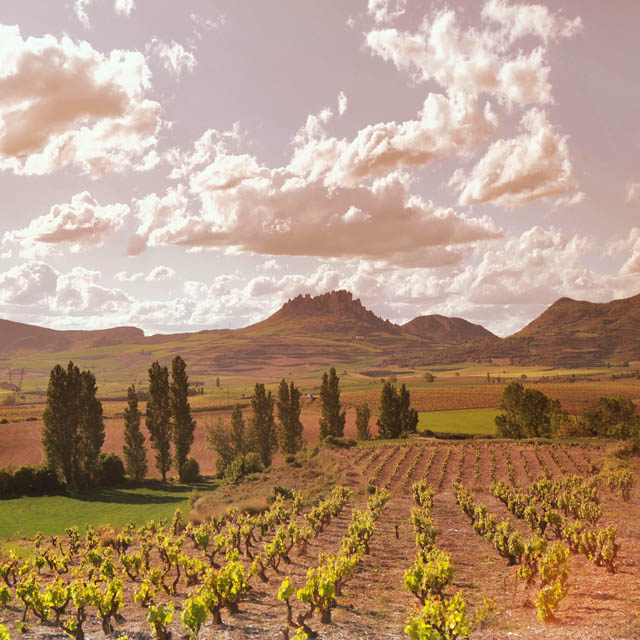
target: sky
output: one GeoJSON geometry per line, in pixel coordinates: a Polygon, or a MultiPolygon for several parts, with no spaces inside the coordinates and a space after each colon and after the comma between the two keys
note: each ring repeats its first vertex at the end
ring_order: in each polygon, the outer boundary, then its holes
{"type": "Polygon", "coordinates": [[[0,19],[0,317],[60,329],[94,329],[135,324],[148,334],[246,326],[263,319],[295,295],[348,289],[379,316],[399,323],[430,313],[462,317],[504,336],[519,330],[560,297],[602,302],[640,293],[640,83],[638,79],[640,5],[634,0],[573,0],[536,3],[495,0],[451,3],[415,0],[1,0],[0,19]]]}

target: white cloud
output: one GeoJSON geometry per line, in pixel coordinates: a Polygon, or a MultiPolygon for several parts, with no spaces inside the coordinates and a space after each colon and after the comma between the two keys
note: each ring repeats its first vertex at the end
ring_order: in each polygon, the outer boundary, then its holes
{"type": "Polygon", "coordinates": [[[164,266],[158,266],[153,268],[150,272],[145,278],[146,281],[160,281],[165,280],[171,278],[176,274],[175,270],[170,267],[164,266]]]}
{"type": "Polygon", "coordinates": [[[3,97],[0,107],[0,168],[24,175],[43,175],[68,166],[76,166],[84,173],[96,177],[112,171],[124,171],[149,161],[149,154],[155,153],[156,135],[162,123],[160,104],[146,97],[151,87],[149,70],[142,52],[115,50],[106,55],[98,52],[87,42],[76,42],[65,36],[59,40],[53,36],[22,38],[18,27],[0,25],[0,93],[3,97]]]}
{"type": "Polygon", "coordinates": [[[474,96],[482,92],[493,95],[508,105],[545,104],[553,101],[549,80],[549,68],[545,61],[548,41],[571,36],[580,28],[579,18],[570,23],[549,12],[545,7],[521,5],[509,6],[500,0],[486,3],[482,16],[487,23],[494,24],[497,20],[499,28],[463,28],[459,26],[457,13],[451,9],[444,9],[435,13],[430,20],[426,17],[417,31],[412,33],[391,28],[371,30],[365,39],[370,49],[385,60],[392,61],[400,70],[413,70],[418,81],[434,80],[447,90],[458,90],[474,96]],[[527,53],[521,48],[511,48],[515,41],[527,35],[533,36],[543,41],[542,45],[534,47],[527,53]]]}
{"type": "Polygon", "coordinates": [[[115,0],[114,5],[115,10],[117,14],[121,15],[125,15],[129,16],[132,12],[135,7],[135,0],[115,0]]]}
{"type": "Polygon", "coordinates": [[[487,202],[510,206],[522,205],[537,199],[557,197],[576,188],[577,183],[573,176],[566,137],[561,137],[549,123],[544,112],[534,108],[525,114],[521,122],[522,134],[515,138],[493,142],[487,152],[469,173],[461,169],[455,172],[449,184],[460,191],[459,203],[466,205],[487,202]]]}
{"type": "Polygon", "coordinates": [[[503,35],[508,37],[510,43],[529,35],[536,36],[544,41],[555,40],[562,38],[570,38],[582,29],[582,22],[579,16],[572,20],[566,19],[557,14],[553,14],[547,6],[538,4],[511,4],[506,0],[487,0],[482,9],[482,17],[497,23],[503,28],[503,35]]]}
{"type": "Polygon", "coordinates": [[[347,97],[343,91],[340,91],[338,95],[338,111],[339,115],[342,115],[347,111],[348,101],[347,97]]]}
{"type": "Polygon", "coordinates": [[[350,141],[327,136],[320,122],[310,115],[306,126],[296,137],[293,156],[287,168],[288,172],[314,180],[322,180],[326,186],[353,187],[368,178],[389,174],[399,168],[413,168],[425,166],[438,159],[453,155],[466,155],[475,149],[479,142],[494,131],[497,121],[490,107],[486,105],[483,111],[479,111],[475,99],[467,99],[461,92],[454,92],[448,96],[430,93],[424,103],[418,119],[399,123],[391,122],[370,125],[358,131],[357,135],[350,141]]]}
{"type": "Polygon", "coordinates": [[[179,79],[184,70],[192,74],[197,64],[196,56],[181,44],[173,40],[169,43],[155,38],[147,45],[147,50],[154,53],[161,61],[165,69],[179,79]]]}
{"type": "Polygon", "coordinates": [[[368,0],[368,4],[367,8],[368,12],[374,19],[376,23],[387,22],[399,17],[405,13],[406,9],[407,0],[368,0]]]}
{"type": "Polygon", "coordinates": [[[626,192],[626,196],[625,200],[628,202],[640,201],[640,182],[630,182],[625,184],[626,192]]]}
{"type": "Polygon", "coordinates": [[[574,195],[558,198],[553,202],[553,206],[557,208],[560,207],[567,207],[576,205],[582,203],[586,198],[585,192],[581,191],[577,191],[574,195]]]}
{"type": "Polygon", "coordinates": [[[163,199],[153,194],[137,203],[140,223],[129,253],[137,253],[146,246],[177,245],[191,247],[228,248],[251,253],[349,258],[358,256],[402,264],[452,263],[460,259],[464,245],[499,235],[499,231],[488,217],[471,218],[434,205],[409,193],[410,179],[406,174],[394,173],[376,180],[369,186],[328,189],[320,183],[296,177],[281,169],[270,170],[262,166],[251,156],[218,155],[212,163],[191,179],[191,191],[201,199],[201,212],[188,213],[185,195],[171,190],[163,199]]]}
{"type": "Polygon", "coordinates": [[[630,231],[628,236],[625,240],[615,243],[611,243],[607,249],[607,254],[613,256],[626,249],[631,249],[631,254],[621,267],[620,271],[620,275],[625,276],[636,276],[640,274],[640,228],[634,226],[630,231]]]}
{"type": "Polygon", "coordinates": [[[121,271],[114,274],[114,279],[121,282],[135,282],[140,280],[144,278],[145,274],[142,272],[137,272],[130,274],[126,271],[121,271]]]}
{"type": "Polygon", "coordinates": [[[71,203],[55,204],[48,213],[33,219],[27,227],[5,233],[3,239],[5,245],[18,245],[22,257],[43,257],[65,246],[73,253],[101,246],[109,236],[121,229],[130,210],[126,204],[114,204],[101,206],[89,192],[85,191],[72,196],[71,203]]]}
{"type": "Polygon", "coordinates": [[[90,22],[89,17],[87,12],[87,8],[91,5],[94,0],[75,0],[74,5],[74,11],[78,19],[83,25],[86,29],[90,29],[90,22]]]}

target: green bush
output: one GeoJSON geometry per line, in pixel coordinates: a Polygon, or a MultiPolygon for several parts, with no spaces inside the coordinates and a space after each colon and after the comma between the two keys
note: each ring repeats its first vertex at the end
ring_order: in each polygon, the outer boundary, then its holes
{"type": "Polygon", "coordinates": [[[123,462],[119,456],[113,453],[100,453],[97,463],[96,470],[96,481],[99,486],[114,486],[124,483],[125,475],[125,471],[123,462]]]}
{"type": "Polygon", "coordinates": [[[22,466],[14,471],[4,469],[0,469],[0,494],[54,494],[59,493],[64,490],[64,486],[59,480],[54,470],[43,465],[38,467],[30,466],[22,466]]]}
{"type": "Polygon", "coordinates": [[[353,447],[357,445],[357,441],[353,439],[344,437],[339,437],[328,435],[323,439],[324,443],[330,445],[335,446],[341,448],[349,448],[353,447]]]}
{"type": "Polygon", "coordinates": [[[200,469],[199,464],[195,458],[189,457],[186,461],[183,467],[182,471],[183,481],[188,484],[197,482],[200,478],[200,469]]]}

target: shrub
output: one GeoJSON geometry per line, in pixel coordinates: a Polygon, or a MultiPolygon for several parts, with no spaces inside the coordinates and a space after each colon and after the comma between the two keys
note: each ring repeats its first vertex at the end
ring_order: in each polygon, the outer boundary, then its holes
{"type": "Polygon", "coordinates": [[[293,464],[296,462],[296,458],[294,454],[287,454],[284,459],[285,463],[289,464],[293,464]]]}
{"type": "Polygon", "coordinates": [[[38,467],[28,466],[22,466],[12,472],[6,469],[0,469],[0,494],[35,494],[39,493],[52,494],[60,493],[64,489],[64,485],[60,482],[54,470],[43,465],[38,467]]]}
{"type": "Polygon", "coordinates": [[[254,452],[250,452],[244,456],[242,455],[237,455],[231,463],[225,468],[224,477],[235,484],[239,482],[243,477],[251,473],[259,472],[263,470],[261,458],[259,454],[254,452]]]}
{"type": "Polygon", "coordinates": [[[582,425],[574,421],[568,420],[563,423],[558,430],[557,435],[558,438],[580,438],[585,437],[588,435],[582,425]]]}
{"type": "Polygon", "coordinates": [[[357,441],[351,438],[339,437],[328,435],[323,440],[325,444],[332,445],[341,448],[349,448],[353,447],[357,445],[357,441]]]}
{"type": "Polygon", "coordinates": [[[294,496],[293,491],[285,487],[276,484],[273,488],[271,493],[267,500],[270,505],[276,500],[278,496],[282,496],[285,500],[293,500],[294,496]]]}
{"type": "Polygon", "coordinates": [[[184,464],[182,471],[182,476],[183,482],[188,484],[197,482],[200,478],[200,469],[199,464],[195,458],[189,457],[184,464]]]}
{"type": "Polygon", "coordinates": [[[123,462],[119,456],[113,453],[101,453],[98,458],[96,472],[96,479],[99,486],[112,486],[124,483],[125,471],[123,462]]]}
{"type": "Polygon", "coordinates": [[[245,474],[261,472],[263,469],[261,458],[259,454],[255,452],[248,452],[244,457],[245,470],[245,474]]]}

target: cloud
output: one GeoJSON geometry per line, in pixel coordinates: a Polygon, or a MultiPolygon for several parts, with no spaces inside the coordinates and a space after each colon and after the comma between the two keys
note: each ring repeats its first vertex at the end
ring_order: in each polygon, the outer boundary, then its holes
{"type": "Polygon", "coordinates": [[[145,278],[146,281],[160,281],[165,280],[171,278],[176,274],[175,270],[170,267],[164,266],[158,266],[153,268],[145,278]]]}
{"type": "Polygon", "coordinates": [[[155,38],[147,45],[147,50],[158,56],[167,71],[179,78],[184,70],[192,74],[197,64],[197,61],[193,53],[185,49],[184,46],[173,40],[169,43],[155,38]]]}
{"type": "Polygon", "coordinates": [[[453,155],[466,155],[472,152],[482,139],[494,132],[497,121],[488,104],[482,111],[478,109],[476,100],[468,98],[458,91],[447,96],[430,93],[424,103],[418,119],[398,123],[394,122],[380,123],[363,127],[352,140],[339,139],[325,135],[321,121],[310,115],[305,128],[296,137],[293,155],[287,169],[291,173],[314,180],[322,180],[326,186],[352,187],[369,178],[385,175],[398,169],[423,167],[438,159],[453,155]]]}
{"type": "Polygon", "coordinates": [[[488,217],[471,218],[409,194],[410,178],[405,174],[397,172],[376,180],[369,186],[327,189],[320,181],[309,181],[290,174],[284,169],[267,169],[251,156],[220,156],[190,180],[191,193],[200,197],[201,209],[198,213],[188,211],[186,193],[170,191],[162,199],[153,193],[137,203],[140,223],[129,253],[139,252],[146,246],[180,245],[190,247],[231,249],[250,253],[346,258],[361,257],[401,264],[439,264],[459,261],[464,245],[499,235],[499,231],[488,217]]]}
{"type": "Polygon", "coordinates": [[[347,111],[348,101],[347,97],[343,91],[340,91],[338,95],[338,111],[339,115],[342,115],[347,111]]]}
{"type": "Polygon", "coordinates": [[[73,253],[102,246],[109,236],[121,229],[130,210],[128,205],[116,203],[102,207],[89,192],[85,191],[72,196],[71,203],[55,204],[48,213],[32,220],[27,227],[5,233],[3,239],[5,245],[14,244],[20,246],[20,255],[24,257],[43,257],[65,245],[73,253]]]}
{"type": "Polygon", "coordinates": [[[563,18],[558,14],[553,14],[546,5],[534,4],[511,4],[506,0],[486,0],[482,10],[482,17],[497,23],[502,27],[503,35],[507,36],[510,43],[529,35],[535,36],[546,42],[552,40],[571,37],[582,30],[582,22],[579,16],[572,20],[563,18]]]}
{"type": "Polygon", "coordinates": [[[125,15],[129,16],[132,12],[135,7],[135,0],[115,0],[114,7],[117,14],[121,15],[125,15]]]}
{"type": "Polygon", "coordinates": [[[130,238],[128,246],[128,255],[137,255],[145,249],[149,241],[149,237],[155,230],[172,224],[174,220],[185,219],[187,215],[187,208],[189,204],[189,199],[183,186],[175,188],[169,188],[164,196],[159,196],[154,193],[148,195],[141,199],[133,200],[139,225],[134,236],[130,238]]]}
{"type": "Polygon", "coordinates": [[[625,184],[626,192],[626,196],[625,200],[628,202],[640,201],[640,182],[630,182],[625,184]]]}
{"type": "Polygon", "coordinates": [[[48,264],[38,261],[29,261],[0,274],[0,308],[21,313],[21,308],[29,314],[68,314],[72,316],[81,316],[92,315],[96,317],[115,314],[133,303],[133,299],[119,289],[109,289],[97,284],[101,276],[100,272],[88,270],[81,267],[75,267],[66,273],[60,272],[48,264]]]}
{"type": "Polygon", "coordinates": [[[468,174],[463,169],[456,170],[449,184],[460,191],[459,203],[465,205],[488,202],[501,205],[513,206],[522,205],[537,199],[557,197],[576,188],[577,182],[573,177],[566,136],[562,138],[549,123],[544,112],[534,107],[523,116],[521,123],[522,134],[516,138],[499,140],[491,144],[487,152],[468,174]]]}
{"type": "Polygon", "coordinates": [[[22,38],[18,27],[0,25],[0,95],[4,96],[0,104],[0,168],[24,175],[42,175],[73,165],[92,177],[150,165],[157,141],[156,135],[162,123],[160,104],[146,97],[151,88],[150,73],[142,52],[115,50],[106,55],[98,52],[87,42],[76,42],[65,36],[59,40],[53,36],[22,38]]]}
{"type": "MultiPolygon", "coordinates": [[[[91,25],[87,11],[88,7],[96,1],[94,0],[75,0],[74,5],[74,11],[78,19],[86,29],[90,29],[91,25]]],[[[135,7],[135,0],[114,0],[114,9],[117,15],[130,15],[135,7]]]]}
{"type": "Polygon", "coordinates": [[[376,23],[387,22],[399,17],[405,13],[406,9],[406,0],[368,0],[367,11],[374,19],[376,23]]]}
{"type": "Polygon", "coordinates": [[[637,276],[640,272],[640,228],[634,226],[630,231],[628,236],[625,240],[615,243],[611,243],[607,249],[606,253],[611,256],[615,255],[620,252],[626,249],[631,249],[631,254],[621,267],[620,272],[621,276],[637,276]]]}
{"type": "Polygon", "coordinates": [[[145,274],[142,272],[137,272],[130,274],[126,271],[121,271],[114,274],[114,279],[121,282],[135,282],[140,280],[144,278],[145,274]]]}
{"type": "Polygon", "coordinates": [[[552,102],[552,93],[549,81],[549,68],[545,61],[548,41],[570,37],[580,28],[579,18],[570,23],[538,5],[510,5],[499,0],[486,3],[481,17],[492,26],[497,22],[499,28],[460,28],[455,10],[445,9],[436,12],[430,19],[426,17],[416,32],[401,31],[394,28],[374,29],[367,34],[366,42],[371,51],[388,61],[392,61],[399,70],[413,70],[416,80],[424,82],[434,80],[448,91],[455,90],[465,92],[469,95],[491,94],[507,105],[546,104],[552,102]],[[521,40],[525,36],[533,36],[543,42],[527,52],[521,47],[511,48],[515,41],[521,40]]]}

